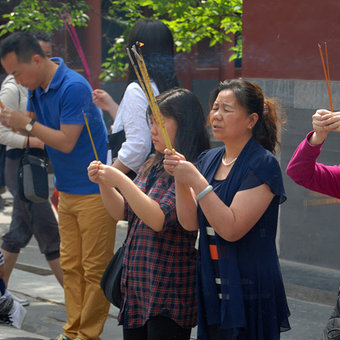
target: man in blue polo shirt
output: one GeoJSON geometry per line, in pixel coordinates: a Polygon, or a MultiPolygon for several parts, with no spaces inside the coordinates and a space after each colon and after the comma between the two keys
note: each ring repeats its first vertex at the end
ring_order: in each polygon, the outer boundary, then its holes
{"type": "Polygon", "coordinates": [[[72,339],[90,340],[98,339],[103,329],[109,306],[100,288],[100,280],[103,272],[112,255],[115,235],[115,222],[104,208],[97,185],[89,181],[87,174],[87,166],[95,157],[88,132],[84,124],[84,112],[87,117],[99,159],[105,162],[107,152],[106,139],[107,132],[100,111],[92,102],[92,89],[83,77],[66,66],[61,58],[46,59],[39,44],[29,33],[17,32],[6,38],[2,43],[0,53],[1,62],[6,72],[12,74],[18,83],[29,89],[29,100],[27,106],[27,114],[11,110],[3,110],[0,115],[1,123],[29,135],[32,134],[44,142],[54,170],[56,187],[60,193],[58,210],[59,218],[59,230],[61,239],[60,252],[60,260],[64,275],[65,304],[67,316],[64,333],[57,338],[65,340],[72,339]]]}

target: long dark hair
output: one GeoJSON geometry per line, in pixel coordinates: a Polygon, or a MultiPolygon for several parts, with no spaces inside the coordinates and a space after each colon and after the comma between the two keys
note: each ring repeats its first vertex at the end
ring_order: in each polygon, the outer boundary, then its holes
{"type": "MultiPolygon", "coordinates": [[[[160,93],[173,87],[178,86],[178,81],[175,73],[174,64],[174,43],[172,34],[168,27],[161,21],[152,19],[146,20],[139,20],[133,27],[130,33],[127,47],[130,48],[138,41],[144,43],[144,45],[141,49],[150,78],[154,80],[160,93]]],[[[128,79],[129,83],[138,79],[130,62],[129,63],[129,70],[128,79]]]]}
{"type": "Polygon", "coordinates": [[[224,90],[231,90],[235,95],[239,104],[246,109],[248,114],[257,113],[259,118],[252,131],[253,135],[257,142],[265,148],[274,153],[277,145],[280,145],[279,140],[279,124],[283,125],[284,121],[283,114],[279,105],[274,99],[265,98],[262,89],[257,85],[249,81],[242,79],[235,79],[233,80],[221,82],[212,92],[209,99],[209,105],[211,109],[219,93],[224,90]]]}
{"type": "MultiPolygon", "coordinates": [[[[157,97],[157,101],[162,115],[174,119],[177,124],[177,130],[173,147],[180,153],[183,154],[188,161],[195,162],[199,154],[210,147],[209,136],[206,128],[204,112],[198,98],[189,90],[182,88],[174,88],[164,92],[157,97]]],[[[154,163],[163,157],[162,153],[156,152],[155,156],[150,159],[145,165],[143,173],[146,174],[154,163]]],[[[149,108],[148,108],[147,115],[153,114],[149,108]]]]}

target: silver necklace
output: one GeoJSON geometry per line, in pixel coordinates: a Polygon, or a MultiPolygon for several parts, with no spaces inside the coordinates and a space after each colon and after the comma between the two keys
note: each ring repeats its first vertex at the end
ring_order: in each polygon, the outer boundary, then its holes
{"type": "Polygon", "coordinates": [[[224,157],[222,157],[222,161],[223,165],[227,167],[233,164],[237,159],[237,157],[233,159],[229,162],[225,162],[224,157]]]}

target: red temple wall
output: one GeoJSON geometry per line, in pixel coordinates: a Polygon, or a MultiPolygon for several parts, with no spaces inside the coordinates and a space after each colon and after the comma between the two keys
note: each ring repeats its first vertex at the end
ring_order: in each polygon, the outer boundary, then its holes
{"type": "Polygon", "coordinates": [[[340,0],[311,0],[307,1],[285,0],[244,0],[243,7],[243,41],[242,76],[248,78],[265,78],[319,80],[324,79],[318,44],[327,41],[330,69],[330,80],[340,80],[340,0]]]}

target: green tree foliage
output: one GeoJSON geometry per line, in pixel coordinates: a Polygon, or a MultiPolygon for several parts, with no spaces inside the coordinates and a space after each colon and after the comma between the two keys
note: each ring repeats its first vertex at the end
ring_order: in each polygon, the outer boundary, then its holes
{"type": "MultiPolygon", "coordinates": [[[[104,19],[116,24],[122,28],[122,35],[110,42],[111,47],[106,60],[102,65],[104,70],[101,76],[105,80],[124,75],[127,65],[125,46],[131,28],[137,20],[147,18],[158,18],[168,25],[173,34],[177,52],[190,52],[193,46],[204,39],[208,39],[211,46],[232,40],[234,36],[239,37],[242,30],[242,0],[109,0],[102,14],[104,19]]],[[[87,15],[88,5],[85,0],[62,1],[48,0],[22,0],[19,5],[15,7],[12,13],[4,14],[3,17],[9,21],[0,26],[0,36],[16,30],[23,30],[52,32],[61,28],[63,24],[59,14],[69,13],[74,26],[86,26],[89,19],[87,15]]],[[[234,52],[229,61],[241,56],[242,46],[242,41],[240,37],[232,49],[234,52]]]]}
{"type": "MultiPolygon", "coordinates": [[[[126,43],[129,32],[134,23],[138,20],[150,17],[159,19],[166,23],[173,33],[177,52],[190,52],[193,46],[204,39],[208,39],[211,46],[222,44],[225,40],[231,42],[235,35],[239,37],[242,30],[242,0],[130,0],[110,0],[111,5],[105,18],[123,27],[123,34],[112,43],[112,47],[109,52],[109,56],[103,65],[106,70],[102,75],[104,80],[121,74],[122,66],[127,67],[124,61],[126,43]]],[[[236,41],[230,61],[241,56],[242,48],[242,38],[236,40],[236,41]]]]}
{"type": "Polygon", "coordinates": [[[6,20],[6,24],[0,25],[0,37],[7,33],[9,33],[20,30],[27,31],[42,31],[48,33],[50,33],[59,29],[64,26],[60,14],[64,16],[68,12],[72,20],[73,26],[86,26],[89,18],[86,11],[90,8],[85,0],[62,1],[50,0],[22,0],[13,10],[11,13],[6,13],[1,16],[6,20]]]}

